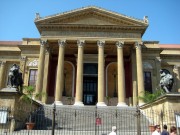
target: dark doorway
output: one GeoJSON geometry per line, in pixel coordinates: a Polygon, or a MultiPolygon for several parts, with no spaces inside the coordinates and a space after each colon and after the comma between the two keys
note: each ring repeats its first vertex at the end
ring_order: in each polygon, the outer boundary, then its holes
{"type": "Polygon", "coordinates": [[[83,85],[83,101],[84,105],[95,105],[97,101],[97,63],[85,63],[84,66],[84,70],[83,85]]]}
{"type": "Polygon", "coordinates": [[[97,77],[84,76],[83,92],[83,101],[85,105],[95,105],[97,101],[97,77]]]}

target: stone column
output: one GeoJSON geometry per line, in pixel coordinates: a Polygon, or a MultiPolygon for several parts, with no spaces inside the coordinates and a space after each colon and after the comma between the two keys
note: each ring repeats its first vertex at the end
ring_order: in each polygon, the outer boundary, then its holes
{"type": "Polygon", "coordinates": [[[60,40],[58,41],[59,47],[59,51],[58,62],[57,71],[56,84],[55,99],[56,106],[57,105],[63,105],[62,102],[62,93],[64,86],[64,53],[66,41],[64,40],[60,40]]]}
{"type": "Polygon", "coordinates": [[[24,79],[25,72],[26,62],[27,57],[25,56],[21,56],[20,63],[20,70],[22,73],[22,78],[24,79]]]}
{"type": "Polygon", "coordinates": [[[83,101],[82,103],[83,91],[83,59],[84,47],[85,41],[83,40],[79,40],[77,41],[78,49],[77,64],[77,68],[76,83],[76,94],[75,101],[74,105],[79,106],[84,106],[83,101]]]}
{"type": "Polygon", "coordinates": [[[175,65],[173,70],[174,74],[174,78],[175,77],[174,79],[175,83],[175,92],[180,92],[180,65],[175,65]]]}
{"type": "MultiPolygon", "coordinates": [[[[144,92],[145,92],[144,89],[144,80],[143,69],[142,60],[142,56],[141,47],[143,45],[137,42],[135,43],[136,51],[136,57],[137,71],[137,75],[138,89],[138,96],[143,96],[144,92]]],[[[142,105],[145,104],[143,103],[145,102],[139,99],[138,101],[139,103],[137,104],[142,105]]]]}
{"type": "Polygon", "coordinates": [[[116,41],[117,51],[117,64],[118,80],[118,105],[116,106],[127,106],[125,99],[125,84],[124,69],[124,65],[123,54],[123,50],[124,42],[120,41],[118,41],[117,43],[116,41]]]}
{"type": "Polygon", "coordinates": [[[133,89],[132,87],[133,99],[133,106],[137,106],[138,102],[138,98],[137,87],[137,70],[136,61],[136,57],[135,50],[132,50],[132,56],[131,57],[132,65],[131,69],[132,67],[132,85],[133,89]]]}
{"type": "MultiPolygon", "coordinates": [[[[44,65],[45,51],[45,46],[47,43],[47,41],[41,40],[40,43],[41,43],[40,50],[39,61],[38,68],[38,72],[36,86],[36,93],[41,93],[42,91],[43,76],[44,70],[44,65]]],[[[41,100],[40,97],[39,100],[41,100]]]]}
{"type": "Polygon", "coordinates": [[[98,48],[98,101],[97,106],[106,106],[105,102],[104,101],[104,89],[105,91],[104,86],[105,86],[104,81],[104,49],[105,41],[99,41],[97,42],[98,48]]]}
{"type": "Polygon", "coordinates": [[[4,86],[4,80],[7,78],[4,77],[5,67],[6,62],[2,61],[0,63],[0,91],[4,86]]]}
{"type": "Polygon", "coordinates": [[[48,79],[49,71],[49,65],[50,53],[50,49],[51,48],[47,47],[45,53],[45,59],[44,74],[43,83],[43,87],[42,91],[44,92],[42,93],[46,95],[44,96],[42,96],[42,102],[45,103],[47,102],[47,95],[48,97],[47,92],[48,79]]]}
{"type": "Polygon", "coordinates": [[[160,57],[156,57],[155,61],[156,65],[156,86],[159,86],[160,80],[160,75],[161,65],[161,61],[160,57]]]}

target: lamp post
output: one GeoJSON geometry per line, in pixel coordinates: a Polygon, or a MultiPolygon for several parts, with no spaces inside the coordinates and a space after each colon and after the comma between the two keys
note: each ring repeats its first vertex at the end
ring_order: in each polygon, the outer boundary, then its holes
{"type": "Polygon", "coordinates": [[[115,70],[113,74],[114,78],[114,97],[118,97],[117,96],[116,83],[116,73],[115,70]]]}
{"type": "Polygon", "coordinates": [[[65,68],[64,73],[64,85],[63,96],[66,96],[66,80],[67,70],[65,68]]]}

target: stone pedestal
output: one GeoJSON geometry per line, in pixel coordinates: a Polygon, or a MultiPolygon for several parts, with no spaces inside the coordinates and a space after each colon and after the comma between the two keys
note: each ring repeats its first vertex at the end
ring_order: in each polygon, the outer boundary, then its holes
{"type": "Polygon", "coordinates": [[[155,125],[162,125],[166,123],[169,129],[172,123],[173,124],[175,125],[175,112],[180,112],[180,93],[176,92],[177,93],[167,93],[164,95],[155,100],[153,103],[145,104],[139,107],[146,116],[147,117],[152,118],[153,115],[154,126],[155,125]]]}
{"type": "Polygon", "coordinates": [[[2,88],[4,89],[0,90],[0,106],[3,107],[14,108],[15,107],[15,103],[18,102],[17,99],[19,95],[17,89],[15,88],[2,88]]]}
{"type": "MultiPolygon", "coordinates": [[[[8,130],[13,131],[17,129],[24,124],[25,124],[26,121],[25,121],[28,117],[29,113],[31,109],[30,108],[30,104],[23,101],[24,100],[19,100],[22,95],[22,94],[18,92],[16,88],[2,88],[4,89],[0,90],[0,109],[4,111],[4,112],[8,114],[8,120],[5,124],[7,129],[10,129],[8,130]],[[25,112],[27,113],[24,113],[25,112]]],[[[37,108],[41,105],[40,104],[34,101],[33,104],[33,109],[37,108]]],[[[3,126],[0,127],[1,128],[3,128],[3,126]]]]}
{"type": "MultiPolygon", "coordinates": [[[[15,110],[15,108],[14,108],[18,99],[19,95],[16,89],[17,88],[3,88],[0,92],[0,107],[3,111],[5,113],[9,114],[10,113],[12,117],[10,118],[6,118],[11,120],[10,121],[9,123],[8,121],[4,124],[8,126],[6,127],[11,130],[9,131],[14,131],[16,127],[14,116],[14,112],[10,110],[15,110]]],[[[8,116],[10,115],[6,115],[8,116]]]]}
{"type": "Polygon", "coordinates": [[[179,111],[180,111],[180,93],[178,92],[171,93],[173,92],[169,93],[164,94],[166,95],[161,96],[152,103],[150,104],[145,104],[141,106],[141,109],[145,110],[150,109],[151,105],[152,107],[152,109],[156,111],[167,110],[176,111],[174,110],[179,111]]]}

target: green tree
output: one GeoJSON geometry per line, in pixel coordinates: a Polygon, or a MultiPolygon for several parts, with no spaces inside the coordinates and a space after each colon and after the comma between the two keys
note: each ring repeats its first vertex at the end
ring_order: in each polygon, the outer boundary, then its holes
{"type": "MultiPolygon", "coordinates": [[[[161,89],[157,90],[153,93],[148,92],[150,91],[145,91],[143,95],[144,96],[139,96],[138,98],[142,100],[146,103],[150,105],[151,112],[153,117],[154,117],[154,112],[152,108],[152,103],[159,97],[163,94],[164,94],[164,91],[161,89]]],[[[154,120],[152,117],[152,125],[149,125],[151,126],[149,127],[154,126],[154,120]]]]}
{"type": "Polygon", "coordinates": [[[148,92],[150,91],[145,91],[143,95],[144,96],[139,96],[139,99],[143,100],[145,103],[152,103],[153,102],[159,97],[163,94],[164,94],[164,91],[160,89],[161,90],[157,90],[153,93],[148,92]]]}
{"type": "Polygon", "coordinates": [[[42,96],[46,96],[46,94],[41,92],[42,93],[35,93],[35,87],[33,86],[24,86],[23,89],[23,93],[19,100],[21,100],[25,101],[25,102],[30,104],[30,111],[29,122],[32,122],[32,115],[31,117],[32,113],[31,115],[32,112],[34,99],[38,99],[42,97],[42,96]]]}

